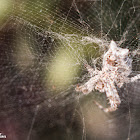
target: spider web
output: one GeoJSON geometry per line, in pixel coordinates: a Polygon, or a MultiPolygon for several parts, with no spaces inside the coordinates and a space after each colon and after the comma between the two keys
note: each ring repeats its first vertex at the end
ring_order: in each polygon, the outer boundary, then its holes
{"type": "Polygon", "coordinates": [[[105,0],[57,0],[18,0],[14,1],[10,0],[5,1],[1,0],[0,3],[1,7],[0,18],[0,86],[1,93],[0,104],[0,133],[5,134],[8,140],[44,140],[48,139],[53,140],[57,139],[80,140],[98,140],[139,139],[140,121],[139,123],[140,95],[140,81],[126,84],[118,90],[122,103],[118,110],[112,113],[106,114],[96,106],[93,102],[95,100],[107,108],[107,99],[104,93],[93,92],[86,96],[75,91],[76,86],[85,82],[90,78],[84,66],[87,63],[94,68],[102,69],[102,56],[107,50],[111,40],[114,40],[120,47],[130,49],[133,60],[131,77],[140,73],[140,59],[139,55],[140,43],[140,20],[140,2],[137,0],[105,0]]]}

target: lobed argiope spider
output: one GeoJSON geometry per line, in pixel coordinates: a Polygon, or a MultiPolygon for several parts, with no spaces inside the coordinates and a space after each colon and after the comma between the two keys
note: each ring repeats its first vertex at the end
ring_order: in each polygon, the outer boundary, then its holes
{"type": "Polygon", "coordinates": [[[131,78],[128,77],[132,71],[132,60],[129,55],[129,50],[118,47],[114,41],[111,41],[108,51],[104,54],[103,59],[102,69],[101,71],[93,69],[92,67],[87,64],[85,64],[85,66],[89,73],[91,77],[88,82],[87,81],[84,85],[78,86],[76,87],[76,91],[79,92],[84,92],[82,93],[87,94],[89,93],[95,89],[99,91],[100,92],[105,92],[107,97],[109,100],[110,107],[106,108],[103,108],[100,104],[95,101],[96,105],[100,108],[105,112],[109,112],[116,111],[118,106],[120,105],[121,101],[116,88],[117,85],[119,89],[120,88],[122,87],[124,83],[134,82],[136,80],[140,79],[140,74],[131,78]]]}

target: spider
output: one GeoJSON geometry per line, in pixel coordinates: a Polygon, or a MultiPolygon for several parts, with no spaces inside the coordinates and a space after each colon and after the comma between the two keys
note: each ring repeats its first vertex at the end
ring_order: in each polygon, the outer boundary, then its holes
{"type": "Polygon", "coordinates": [[[119,88],[121,88],[122,87],[124,83],[134,82],[136,80],[140,79],[140,74],[131,78],[128,77],[132,71],[132,59],[128,56],[130,56],[130,53],[128,49],[125,49],[118,47],[116,43],[112,40],[109,46],[109,48],[107,52],[103,55],[103,59],[102,70],[93,69],[92,67],[87,64],[85,64],[85,66],[90,75],[91,78],[85,84],[80,86],[78,84],[75,90],[78,92],[82,92],[85,94],[87,94],[91,92],[95,89],[99,91],[100,92],[105,92],[107,97],[109,101],[110,107],[106,108],[105,108],[95,101],[95,104],[101,109],[105,112],[109,112],[116,111],[118,107],[121,103],[121,101],[117,91],[116,86],[119,88]]]}

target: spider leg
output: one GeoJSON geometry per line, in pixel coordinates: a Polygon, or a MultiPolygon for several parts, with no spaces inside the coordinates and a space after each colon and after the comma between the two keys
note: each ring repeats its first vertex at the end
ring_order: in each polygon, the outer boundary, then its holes
{"type": "Polygon", "coordinates": [[[140,79],[140,74],[137,75],[131,78],[131,82],[134,82],[140,79]]]}
{"type": "Polygon", "coordinates": [[[90,65],[86,64],[84,64],[85,67],[91,76],[91,77],[97,74],[98,72],[98,70],[94,70],[90,65]]]}
{"type": "Polygon", "coordinates": [[[106,108],[105,108],[97,102],[95,101],[94,101],[97,106],[102,110],[105,112],[112,112],[117,110],[118,105],[120,105],[121,101],[118,94],[117,90],[114,84],[111,80],[111,79],[108,78],[108,82],[110,83],[107,83],[107,81],[105,86],[106,88],[105,87],[106,95],[109,100],[110,107],[106,108]]]}
{"type": "Polygon", "coordinates": [[[98,102],[94,101],[95,104],[102,110],[106,113],[108,112],[112,112],[117,110],[117,106],[116,106],[105,108],[100,104],[98,102]]]}
{"type": "Polygon", "coordinates": [[[95,85],[98,80],[99,80],[99,76],[97,76],[99,75],[95,76],[89,79],[90,80],[83,85],[81,86],[78,85],[75,90],[78,92],[83,92],[84,94],[88,94],[89,93],[93,90],[94,90],[95,85]]]}
{"type": "Polygon", "coordinates": [[[109,100],[109,103],[111,107],[107,108],[106,107],[106,112],[109,112],[117,110],[117,106],[120,105],[121,101],[116,88],[114,82],[112,82],[113,80],[109,78],[109,83],[107,83],[106,87],[107,85],[106,95],[109,100]]]}

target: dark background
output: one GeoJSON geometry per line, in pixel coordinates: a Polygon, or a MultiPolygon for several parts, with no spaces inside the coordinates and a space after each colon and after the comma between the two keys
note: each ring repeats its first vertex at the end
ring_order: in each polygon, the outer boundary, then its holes
{"type": "MultiPolygon", "coordinates": [[[[81,62],[81,58],[85,60],[93,66],[91,59],[97,57],[102,58],[103,50],[98,43],[93,41],[84,45],[80,42],[82,37],[95,37],[103,41],[103,46],[108,47],[104,42],[108,44],[112,40],[116,41],[120,47],[127,48],[131,51],[138,50],[140,41],[140,0],[104,0],[100,1],[96,0],[36,0],[11,0],[5,1],[1,1],[0,30],[0,133],[5,134],[8,140],[83,140],[140,140],[140,81],[132,83],[125,84],[122,88],[118,90],[122,102],[117,111],[110,113],[105,113],[93,104],[93,100],[96,100],[105,106],[108,106],[105,94],[98,93],[97,91],[93,92],[87,96],[83,96],[82,93],[75,93],[76,84],[86,82],[87,73],[81,62]],[[69,66],[64,65],[61,69],[68,71],[68,75],[62,72],[50,75],[59,69],[58,66],[64,62],[64,58],[68,55],[65,60],[71,62],[72,71],[69,66]],[[58,59],[62,52],[63,58],[58,59]],[[73,36],[65,36],[69,34],[73,36]],[[56,79],[58,76],[58,82],[56,79]]],[[[140,69],[140,58],[138,53],[133,58],[133,69],[130,76],[138,75],[140,69]]],[[[101,67],[101,61],[96,65],[101,67]]]]}

